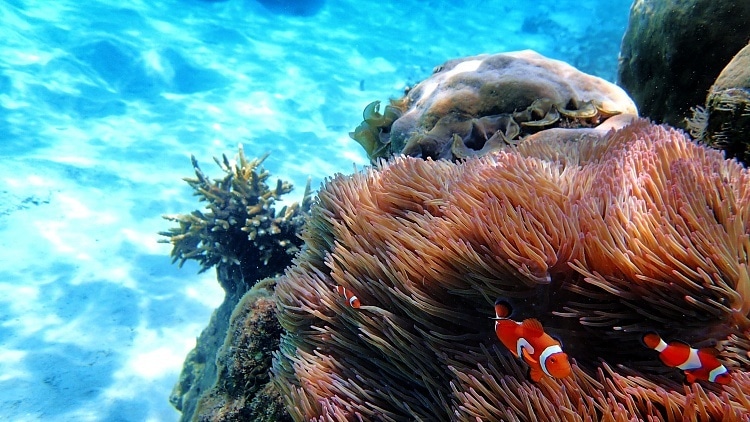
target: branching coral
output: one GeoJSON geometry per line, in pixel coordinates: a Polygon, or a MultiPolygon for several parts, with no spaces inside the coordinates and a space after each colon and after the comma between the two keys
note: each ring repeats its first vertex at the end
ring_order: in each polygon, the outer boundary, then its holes
{"type": "Polygon", "coordinates": [[[241,146],[234,164],[224,155],[222,161],[214,159],[226,175],[220,179],[210,180],[201,170],[195,157],[191,157],[196,177],[184,179],[193,189],[201,202],[207,202],[207,211],[196,210],[189,214],[166,216],[168,220],[176,222],[180,225],[160,234],[170,238],[162,242],[173,244],[172,257],[180,266],[189,259],[198,261],[204,271],[220,263],[238,268],[243,279],[255,281],[266,277],[275,275],[289,263],[301,244],[296,234],[304,222],[304,215],[309,210],[310,198],[310,187],[308,182],[301,205],[296,203],[288,207],[283,207],[277,215],[273,206],[274,202],[292,190],[292,184],[278,180],[275,188],[271,190],[266,182],[270,174],[260,167],[266,156],[259,159],[247,160],[241,146]]]}
{"type": "Polygon", "coordinates": [[[723,160],[721,153],[692,143],[680,132],[639,120],[618,132],[563,141],[543,136],[495,154],[455,163],[401,157],[363,173],[332,178],[322,190],[304,235],[307,247],[276,285],[277,307],[284,334],[273,368],[273,379],[295,420],[583,420],[680,419],[684,414],[702,420],[743,420],[750,416],[750,358],[750,280],[747,269],[750,250],[750,174],[736,162],[723,160]],[[493,331],[493,303],[498,297],[511,302],[519,318],[537,317],[551,333],[560,337],[574,363],[572,377],[531,383],[522,364],[500,345],[493,331]],[[650,330],[700,346],[718,345],[720,360],[732,370],[733,381],[727,386],[705,383],[681,386],[682,372],[662,365],[639,339],[650,330]],[[362,307],[353,310],[336,291],[338,284],[356,293],[362,307]]]}
{"type": "Polygon", "coordinates": [[[265,157],[248,161],[241,146],[234,163],[225,156],[216,162],[225,174],[223,178],[210,180],[199,167],[196,159],[191,157],[196,177],[185,179],[202,202],[207,202],[206,211],[195,210],[190,214],[165,217],[180,224],[163,234],[173,246],[172,259],[181,265],[187,260],[197,260],[203,271],[216,266],[218,280],[226,293],[224,300],[214,313],[208,326],[200,335],[195,349],[187,356],[181,376],[169,400],[182,414],[182,420],[204,419],[225,420],[241,415],[265,415],[266,420],[276,420],[278,415],[272,399],[277,394],[260,374],[267,371],[270,347],[259,349],[244,343],[251,342],[276,344],[278,335],[267,321],[275,319],[272,312],[260,312],[267,309],[272,300],[262,298],[254,303],[260,322],[244,314],[233,321],[249,321],[252,339],[237,336],[230,328],[230,315],[243,297],[238,312],[248,306],[246,293],[259,279],[278,275],[290,264],[302,241],[297,235],[309,211],[310,201],[309,181],[301,203],[285,207],[277,214],[273,206],[275,201],[293,189],[290,184],[279,180],[272,191],[266,183],[269,173],[260,167],[265,157]],[[219,350],[227,335],[240,343],[237,348],[246,348],[253,356],[234,356],[217,367],[217,358],[231,353],[219,350]],[[255,387],[244,391],[234,383],[257,383],[255,387]],[[233,368],[232,362],[241,365],[241,369],[233,368]],[[217,377],[224,377],[223,382],[217,383],[217,377]],[[252,358],[259,353],[257,362],[252,358]]]}

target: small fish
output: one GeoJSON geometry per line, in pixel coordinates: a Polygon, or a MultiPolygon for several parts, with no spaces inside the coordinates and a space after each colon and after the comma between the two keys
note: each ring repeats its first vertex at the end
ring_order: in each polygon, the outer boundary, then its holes
{"type": "Polygon", "coordinates": [[[499,339],[511,352],[515,357],[520,358],[530,366],[530,374],[532,381],[537,382],[545,375],[556,378],[563,378],[571,374],[571,367],[567,354],[562,351],[561,344],[546,333],[540,322],[536,319],[527,319],[522,322],[517,322],[508,318],[510,314],[510,307],[505,303],[499,300],[495,305],[496,318],[495,327],[496,334],[499,339]]]}
{"type": "Polygon", "coordinates": [[[345,297],[350,307],[357,309],[360,308],[360,301],[354,293],[342,286],[338,285],[336,288],[337,293],[342,296],[345,297]]]}
{"type": "Polygon", "coordinates": [[[693,383],[697,380],[704,380],[724,385],[729,383],[731,379],[728,369],[721,364],[717,358],[718,352],[715,348],[708,348],[696,349],[691,347],[687,344],[679,341],[673,341],[667,344],[657,333],[648,333],[643,336],[643,341],[646,346],[659,352],[659,358],[666,365],[670,367],[676,367],[684,371],[686,378],[689,383],[693,383]]]}

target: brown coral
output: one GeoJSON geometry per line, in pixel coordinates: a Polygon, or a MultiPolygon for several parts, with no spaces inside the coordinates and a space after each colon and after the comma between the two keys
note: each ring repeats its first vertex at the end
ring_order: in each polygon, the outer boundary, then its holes
{"type": "Polygon", "coordinates": [[[596,126],[611,116],[623,113],[637,114],[635,103],[618,87],[600,78],[586,74],[563,62],[547,58],[529,50],[477,56],[451,60],[436,68],[432,75],[409,90],[403,98],[393,101],[379,114],[379,101],[365,107],[362,124],[349,135],[363,146],[371,159],[384,158],[397,154],[426,158],[459,159],[488,153],[536,132],[554,127],[573,128],[596,126]]]}
{"type": "Polygon", "coordinates": [[[692,119],[688,121],[688,127],[692,135],[701,141],[726,152],[727,157],[736,158],[747,165],[750,161],[750,140],[747,135],[750,131],[750,44],[739,51],[721,72],[709,91],[706,101],[705,106],[696,108],[692,119]]]}
{"type": "Polygon", "coordinates": [[[635,101],[642,116],[678,127],[683,127],[685,118],[689,116],[690,108],[704,101],[706,93],[722,69],[747,42],[750,37],[750,2],[741,1],[689,0],[634,0],[631,7],[628,26],[623,38],[620,53],[618,71],[618,85],[622,86],[635,101]]]}
{"type": "Polygon", "coordinates": [[[749,334],[750,286],[747,269],[750,249],[750,175],[735,162],[723,160],[719,152],[693,144],[681,132],[639,121],[613,134],[561,141],[544,136],[503,152],[459,163],[403,158],[351,177],[337,176],[322,189],[305,236],[307,248],[276,286],[279,320],[286,331],[274,364],[274,381],[295,420],[581,420],[679,419],[684,414],[703,420],[738,420],[750,416],[749,334]],[[544,379],[538,385],[529,381],[522,364],[501,347],[492,329],[492,304],[499,296],[513,303],[519,318],[538,317],[552,334],[559,336],[574,362],[574,375],[563,380],[544,379]],[[638,340],[647,329],[700,346],[719,345],[721,359],[734,373],[731,385],[696,384],[681,386],[682,373],[662,365],[638,340]],[[363,306],[352,310],[334,290],[339,284],[356,293],[363,306]]]}
{"type": "MultiPolygon", "coordinates": [[[[185,179],[202,201],[207,202],[206,211],[195,210],[191,213],[163,217],[180,225],[160,234],[169,238],[161,242],[173,244],[172,259],[181,266],[186,260],[197,260],[201,267],[201,272],[220,264],[230,268],[234,267],[250,285],[260,279],[275,275],[288,264],[300,245],[297,235],[310,204],[310,187],[308,182],[301,204],[295,203],[288,207],[283,207],[277,214],[273,206],[275,201],[292,190],[292,184],[279,180],[273,190],[266,183],[270,174],[260,166],[267,156],[248,161],[241,146],[233,164],[224,154],[221,161],[214,159],[226,176],[220,179],[210,180],[199,167],[195,156],[191,158],[196,177],[185,179]]],[[[222,286],[229,292],[234,292],[234,286],[222,286]]],[[[245,286],[237,295],[242,295],[250,286],[245,286]]]]}

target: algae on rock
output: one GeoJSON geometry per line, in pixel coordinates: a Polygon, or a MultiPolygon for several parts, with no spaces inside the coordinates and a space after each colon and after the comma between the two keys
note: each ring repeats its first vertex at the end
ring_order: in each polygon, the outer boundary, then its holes
{"type": "Polygon", "coordinates": [[[273,293],[276,279],[267,279],[259,282],[244,295],[233,311],[224,344],[218,350],[216,359],[217,369],[216,383],[200,397],[193,419],[203,421],[225,421],[236,420],[274,422],[292,421],[279,394],[270,382],[270,369],[274,352],[278,350],[282,329],[276,315],[276,302],[273,293]]]}
{"type": "Polygon", "coordinates": [[[721,72],[709,91],[704,107],[695,107],[692,119],[688,120],[688,129],[695,138],[716,148],[723,150],[728,158],[735,158],[747,165],[750,161],[750,139],[747,134],[750,133],[750,44],[741,49],[721,72]]]}
{"type": "Polygon", "coordinates": [[[530,50],[462,58],[448,61],[436,68],[431,76],[409,89],[401,99],[391,101],[380,114],[378,101],[371,103],[363,111],[363,121],[349,136],[361,144],[372,162],[399,154],[424,158],[456,160],[489,153],[518,142],[529,135],[553,128],[593,128],[615,115],[626,114],[638,115],[636,106],[621,88],[600,78],[582,72],[562,61],[550,59],[530,50]]]}

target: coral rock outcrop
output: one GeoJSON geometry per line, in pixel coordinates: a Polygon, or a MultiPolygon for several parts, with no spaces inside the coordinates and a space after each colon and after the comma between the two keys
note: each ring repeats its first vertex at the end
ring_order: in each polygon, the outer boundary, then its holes
{"type": "Polygon", "coordinates": [[[631,8],[628,26],[621,45],[618,74],[618,82],[635,101],[642,116],[677,127],[685,127],[685,119],[690,117],[690,109],[704,101],[707,91],[724,67],[740,49],[744,47],[750,38],[750,2],[743,1],[689,0],[635,0],[631,8]]]}
{"type": "Polygon", "coordinates": [[[724,151],[728,157],[736,158],[747,165],[750,161],[750,115],[750,44],[738,52],[722,71],[710,89],[706,100],[705,107],[696,107],[694,114],[688,125],[692,135],[701,141],[724,151]]]}
{"type": "Polygon", "coordinates": [[[283,422],[290,419],[278,392],[269,381],[272,353],[277,350],[282,330],[276,317],[276,303],[273,295],[274,279],[267,279],[256,284],[243,296],[232,313],[226,339],[216,355],[217,369],[216,382],[210,390],[201,395],[193,420],[202,421],[246,421],[283,422]]]}
{"type": "Polygon", "coordinates": [[[636,106],[621,88],[600,78],[586,74],[563,62],[547,58],[529,50],[516,52],[477,56],[452,60],[436,68],[431,76],[410,89],[403,98],[393,101],[380,113],[378,101],[365,107],[362,124],[349,135],[361,144],[372,160],[397,154],[434,159],[458,159],[487,153],[515,143],[525,136],[546,129],[559,127],[568,128],[593,127],[617,113],[637,114],[636,106]]]}
{"type": "MultiPolygon", "coordinates": [[[[192,162],[196,177],[185,179],[201,202],[206,202],[205,210],[196,210],[191,213],[164,217],[179,225],[159,234],[168,238],[161,242],[173,244],[172,257],[180,266],[188,260],[198,261],[202,272],[215,267],[219,283],[226,293],[224,300],[214,313],[208,325],[197,340],[196,348],[187,355],[180,378],[170,397],[170,401],[182,414],[182,420],[204,419],[229,420],[237,412],[253,412],[237,404],[248,397],[269,397],[276,393],[271,391],[258,395],[253,391],[246,392],[246,396],[238,396],[236,390],[228,387],[216,391],[217,380],[225,375],[217,365],[217,355],[230,327],[230,317],[245,294],[261,279],[278,275],[290,264],[302,243],[298,236],[310,206],[310,188],[308,183],[301,204],[295,203],[276,212],[274,203],[293,189],[291,184],[278,180],[273,190],[267,185],[270,174],[260,166],[265,158],[247,160],[241,146],[233,162],[225,156],[215,160],[224,173],[224,177],[212,180],[203,173],[194,157],[192,162]]],[[[262,400],[266,410],[274,408],[267,400],[262,400]]],[[[253,382],[262,383],[261,378],[253,378],[253,382]]]]}

